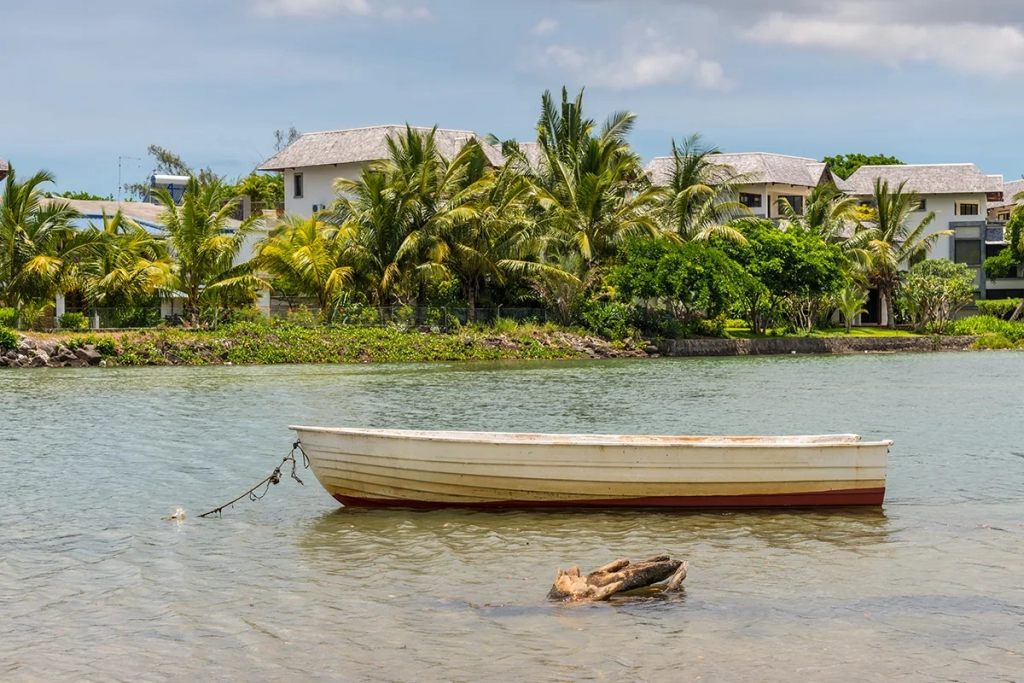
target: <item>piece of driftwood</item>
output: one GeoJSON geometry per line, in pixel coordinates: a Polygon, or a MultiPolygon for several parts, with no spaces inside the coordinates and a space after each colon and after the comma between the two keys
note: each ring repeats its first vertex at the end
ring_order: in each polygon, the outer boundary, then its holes
{"type": "Polygon", "coordinates": [[[617,593],[625,592],[648,586],[668,580],[666,590],[671,591],[678,590],[687,574],[688,562],[672,559],[666,555],[634,563],[622,558],[583,577],[578,566],[565,570],[559,569],[557,577],[548,595],[548,599],[568,601],[591,601],[604,600],[617,593]]]}

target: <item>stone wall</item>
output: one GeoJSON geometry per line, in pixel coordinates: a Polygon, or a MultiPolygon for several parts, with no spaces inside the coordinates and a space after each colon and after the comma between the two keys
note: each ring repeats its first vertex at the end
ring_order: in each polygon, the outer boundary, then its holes
{"type": "Polygon", "coordinates": [[[978,338],[973,336],[952,336],[948,337],[831,337],[797,338],[788,337],[756,339],[687,339],[663,341],[658,347],[663,356],[677,357],[768,355],[815,354],[836,354],[900,352],[956,351],[969,349],[978,338]]]}

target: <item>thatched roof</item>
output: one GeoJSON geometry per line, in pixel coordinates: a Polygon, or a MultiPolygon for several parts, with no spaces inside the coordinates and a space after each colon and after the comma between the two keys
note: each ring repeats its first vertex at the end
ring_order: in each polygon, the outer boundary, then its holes
{"type": "Polygon", "coordinates": [[[973,164],[960,164],[862,166],[844,184],[844,189],[850,194],[866,196],[872,194],[876,178],[888,182],[891,189],[905,181],[907,189],[923,195],[948,194],[980,194],[1003,192],[1002,178],[998,176],[988,176],[973,164]]]}
{"type": "MultiPolygon", "coordinates": [[[[729,153],[717,154],[712,157],[715,164],[729,166],[738,174],[749,176],[751,183],[764,183],[783,184],[802,187],[815,187],[824,179],[832,179],[826,165],[815,159],[768,153],[754,152],[756,153],[729,153]]],[[[652,183],[658,186],[667,185],[671,179],[673,168],[673,157],[659,157],[652,160],[645,169],[652,183]]]]}
{"type": "Polygon", "coordinates": [[[9,171],[9,167],[8,163],[2,158],[0,158],[0,174],[5,175],[9,171]]]}
{"type": "MultiPolygon", "coordinates": [[[[335,165],[349,163],[364,163],[382,160],[388,157],[387,138],[404,135],[406,129],[405,125],[387,125],[371,127],[311,133],[304,135],[258,168],[263,171],[282,171],[287,169],[335,165]]],[[[502,163],[501,153],[482,140],[472,131],[436,129],[435,142],[441,155],[446,158],[453,158],[469,140],[479,140],[490,162],[496,166],[502,163]]],[[[416,131],[427,133],[431,128],[411,127],[416,131]]]]}

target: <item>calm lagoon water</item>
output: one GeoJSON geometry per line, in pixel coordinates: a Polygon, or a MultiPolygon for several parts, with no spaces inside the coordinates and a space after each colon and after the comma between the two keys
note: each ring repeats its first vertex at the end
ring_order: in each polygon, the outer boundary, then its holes
{"type": "Polygon", "coordinates": [[[575,681],[1024,681],[1024,353],[959,354],[508,364],[43,370],[0,372],[0,681],[575,681]],[[615,433],[863,433],[866,437],[895,438],[884,510],[813,512],[652,512],[520,513],[365,511],[340,509],[306,471],[304,488],[287,479],[259,503],[242,502],[219,519],[196,519],[267,475],[290,448],[289,423],[388,427],[615,433]],[[559,566],[595,567],[619,556],[644,557],[665,552],[691,560],[684,594],[580,606],[549,605],[543,598],[559,566]],[[180,505],[190,514],[184,525],[160,520],[180,505]]]}

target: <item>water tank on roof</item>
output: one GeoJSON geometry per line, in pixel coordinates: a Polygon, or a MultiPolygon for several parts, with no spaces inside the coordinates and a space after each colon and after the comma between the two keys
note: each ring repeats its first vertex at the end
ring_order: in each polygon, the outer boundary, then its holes
{"type": "Polygon", "coordinates": [[[157,189],[158,188],[167,190],[171,195],[175,203],[179,203],[181,200],[189,180],[189,176],[178,176],[172,175],[154,174],[151,178],[151,188],[157,189]]]}

